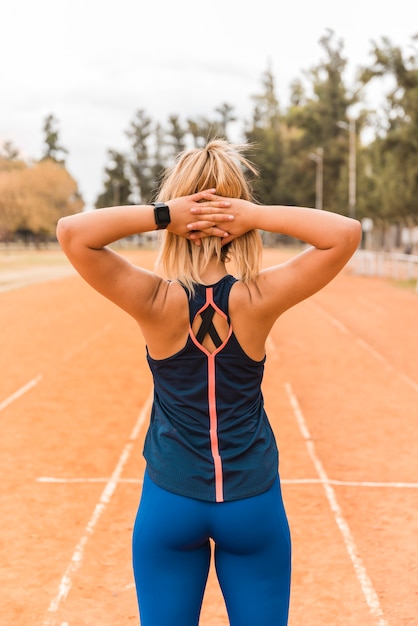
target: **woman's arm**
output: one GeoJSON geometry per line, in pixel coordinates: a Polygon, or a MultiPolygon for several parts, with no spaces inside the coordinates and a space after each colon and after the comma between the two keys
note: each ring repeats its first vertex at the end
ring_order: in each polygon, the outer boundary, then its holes
{"type": "MultiPolygon", "coordinates": [[[[344,266],[358,247],[361,237],[361,226],[358,221],[328,211],[299,207],[277,206],[265,206],[238,199],[229,199],[229,204],[225,202],[225,208],[213,209],[206,207],[195,207],[190,210],[199,220],[189,224],[190,228],[197,231],[205,224],[205,219],[216,222],[216,215],[225,211],[234,216],[234,220],[227,226],[230,236],[225,239],[225,243],[252,229],[258,229],[288,235],[304,242],[312,246],[283,264],[261,271],[257,284],[263,299],[266,312],[274,317],[290,307],[313,294],[326,285],[344,266]]],[[[212,199],[220,199],[215,194],[212,199]]]]}
{"type": "MultiPolygon", "coordinates": [[[[61,218],[57,225],[57,237],[64,252],[79,274],[94,288],[137,319],[145,318],[152,314],[152,304],[162,279],[153,273],[132,264],[125,258],[106,247],[112,243],[126,237],[155,230],[154,209],[151,205],[136,205],[105,208],[61,218]]],[[[189,237],[187,224],[190,220],[190,209],[207,199],[208,191],[168,201],[171,221],[167,229],[176,234],[189,237]]],[[[224,236],[228,233],[213,222],[207,221],[207,228],[201,233],[199,238],[211,235],[224,236]]],[[[229,222],[229,214],[217,215],[217,223],[229,222]]],[[[210,203],[219,209],[226,204],[220,200],[210,203]]]]}

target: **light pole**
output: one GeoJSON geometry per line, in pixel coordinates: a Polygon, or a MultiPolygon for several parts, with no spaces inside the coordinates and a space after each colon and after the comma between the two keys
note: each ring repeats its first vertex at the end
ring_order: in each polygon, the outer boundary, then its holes
{"type": "Polygon", "coordinates": [[[355,118],[349,117],[348,122],[340,121],[336,124],[341,128],[348,130],[349,136],[349,154],[348,177],[348,196],[349,216],[355,219],[356,211],[356,123],[355,118]]]}
{"type": "Polygon", "coordinates": [[[323,209],[323,157],[324,151],[322,147],[318,147],[315,152],[309,154],[309,158],[316,162],[316,169],[315,204],[315,208],[319,209],[323,209]]]}

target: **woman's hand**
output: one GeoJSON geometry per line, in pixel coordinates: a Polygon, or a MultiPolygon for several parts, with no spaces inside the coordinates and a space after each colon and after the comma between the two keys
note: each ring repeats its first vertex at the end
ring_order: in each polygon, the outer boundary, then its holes
{"type": "Polygon", "coordinates": [[[190,213],[196,217],[195,221],[188,223],[189,238],[197,243],[202,237],[215,235],[225,227],[226,234],[222,235],[223,243],[227,243],[254,228],[253,223],[253,212],[256,207],[254,203],[245,200],[234,198],[227,198],[216,195],[215,189],[204,192],[204,201],[200,202],[196,205],[190,208],[190,213]],[[219,229],[219,223],[223,225],[219,229]]]}
{"type": "Polygon", "coordinates": [[[171,221],[167,229],[174,234],[188,238],[199,246],[203,237],[216,236],[222,238],[226,238],[230,236],[229,229],[229,223],[235,218],[228,210],[231,205],[230,199],[218,197],[214,195],[215,189],[210,189],[187,196],[173,199],[167,202],[170,209],[171,221]],[[199,220],[190,224],[191,214],[195,212],[199,216],[199,220]]]}

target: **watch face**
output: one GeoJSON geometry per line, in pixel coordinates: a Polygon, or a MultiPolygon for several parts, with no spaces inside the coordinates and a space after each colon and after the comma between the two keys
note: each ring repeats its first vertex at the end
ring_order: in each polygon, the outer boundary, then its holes
{"type": "Polygon", "coordinates": [[[170,213],[169,208],[166,204],[162,203],[154,203],[154,210],[155,222],[158,228],[159,229],[163,229],[167,227],[171,220],[170,217],[170,213]]]}

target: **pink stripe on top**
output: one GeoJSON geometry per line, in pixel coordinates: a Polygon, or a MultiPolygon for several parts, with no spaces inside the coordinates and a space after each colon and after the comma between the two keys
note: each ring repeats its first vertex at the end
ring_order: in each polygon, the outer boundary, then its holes
{"type": "MultiPolygon", "coordinates": [[[[214,461],[216,502],[224,502],[223,489],[223,477],[222,460],[219,452],[218,429],[218,418],[216,404],[216,378],[215,357],[223,348],[228,341],[232,333],[232,328],[230,325],[228,335],[222,344],[211,353],[202,345],[197,340],[190,325],[189,331],[191,339],[200,350],[205,353],[208,359],[208,397],[210,425],[210,437],[211,453],[214,461]]],[[[205,304],[196,314],[197,317],[204,309],[211,305],[220,316],[227,320],[226,314],[218,308],[213,299],[213,287],[206,287],[206,300],[205,304]]]]}

